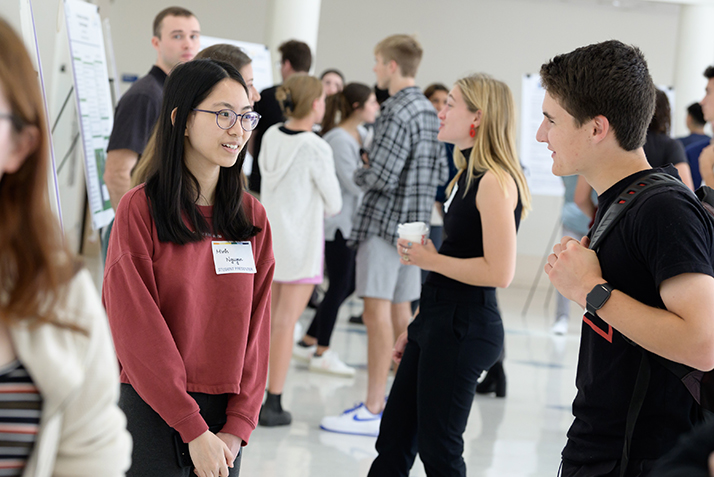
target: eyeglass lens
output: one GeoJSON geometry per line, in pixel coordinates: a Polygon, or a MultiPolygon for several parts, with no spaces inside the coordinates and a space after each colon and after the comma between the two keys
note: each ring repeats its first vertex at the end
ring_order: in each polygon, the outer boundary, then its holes
{"type": "Polygon", "coordinates": [[[226,109],[218,112],[217,117],[218,125],[223,129],[229,129],[234,126],[239,116],[241,117],[241,127],[248,132],[254,130],[257,126],[259,118],[258,114],[254,112],[250,112],[240,115],[231,110],[226,109]]]}

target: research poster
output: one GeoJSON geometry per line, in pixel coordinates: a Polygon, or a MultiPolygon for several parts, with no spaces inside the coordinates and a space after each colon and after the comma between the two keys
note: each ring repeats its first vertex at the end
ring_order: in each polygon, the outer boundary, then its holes
{"type": "Polygon", "coordinates": [[[520,144],[520,159],[523,165],[530,190],[533,195],[562,196],[564,192],[564,187],[561,179],[552,173],[552,163],[551,152],[547,148],[547,144],[536,141],[536,133],[543,119],[542,108],[542,103],[545,96],[545,91],[541,84],[539,75],[527,74],[522,77],[520,144]]]}
{"type": "Polygon", "coordinates": [[[88,199],[94,230],[99,229],[109,224],[114,216],[107,188],[103,180],[106,157],[106,151],[113,124],[113,114],[101,20],[97,6],[78,0],[65,0],[64,3],[75,92],[84,160],[88,199]]]}

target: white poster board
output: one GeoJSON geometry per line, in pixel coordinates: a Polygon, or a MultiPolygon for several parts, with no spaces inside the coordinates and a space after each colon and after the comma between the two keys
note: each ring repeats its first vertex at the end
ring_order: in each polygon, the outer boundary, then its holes
{"type": "Polygon", "coordinates": [[[530,190],[532,195],[563,196],[564,192],[564,187],[561,179],[552,173],[552,162],[551,153],[547,148],[547,144],[536,141],[536,133],[543,119],[542,108],[545,91],[541,84],[539,75],[527,74],[522,76],[520,144],[520,160],[523,165],[530,190]]]}
{"type": "Polygon", "coordinates": [[[65,13],[74,84],[84,160],[88,199],[94,230],[107,226],[115,216],[103,177],[106,158],[106,151],[113,124],[113,113],[101,21],[98,11],[98,7],[80,0],[64,0],[65,13]]]}
{"type": "MultiPolygon", "coordinates": [[[[17,25],[12,25],[16,19],[15,15],[19,10],[20,21],[23,40],[38,76],[39,84],[42,94],[46,124],[50,124],[47,106],[47,97],[41,60],[39,50],[34,13],[31,0],[21,0],[17,3],[3,2],[0,13],[11,25],[17,29],[17,25]]],[[[56,161],[52,136],[48,133],[47,139],[50,155],[50,165],[48,172],[49,201],[51,208],[58,218],[61,228],[64,227],[59,193],[58,180],[56,172],[56,161]]]]}
{"type": "Polygon", "coordinates": [[[273,78],[270,51],[266,45],[227,39],[224,39],[201,35],[201,49],[218,44],[229,44],[240,48],[251,58],[254,76],[254,86],[259,92],[269,87],[273,86],[273,78]]]}

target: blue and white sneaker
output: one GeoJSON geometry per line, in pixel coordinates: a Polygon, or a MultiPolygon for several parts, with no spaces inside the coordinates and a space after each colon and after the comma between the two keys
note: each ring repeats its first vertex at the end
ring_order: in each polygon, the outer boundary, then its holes
{"type": "Polygon", "coordinates": [[[332,416],[324,417],[321,421],[321,429],[332,432],[356,435],[362,435],[376,437],[379,435],[379,429],[381,421],[382,413],[376,414],[372,414],[366,407],[363,402],[355,407],[347,410],[339,416],[332,416]]]}

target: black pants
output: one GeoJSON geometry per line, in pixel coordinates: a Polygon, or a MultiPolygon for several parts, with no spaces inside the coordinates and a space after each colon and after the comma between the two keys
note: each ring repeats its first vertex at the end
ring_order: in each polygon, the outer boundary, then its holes
{"type": "MultiPolygon", "coordinates": [[[[195,477],[192,467],[180,467],[176,443],[178,433],[172,428],[139,396],[131,385],[122,383],[119,402],[119,406],[127,417],[127,428],[133,438],[132,464],[126,476],[131,477],[195,477]]],[[[225,424],[228,395],[211,395],[200,393],[190,393],[200,407],[200,413],[210,428],[218,428],[225,424]]],[[[229,473],[229,477],[239,477],[242,449],[234,461],[234,466],[229,473]]]]}
{"type": "Polygon", "coordinates": [[[329,347],[330,341],[340,306],[355,291],[355,263],[356,251],[348,246],[341,232],[337,230],[334,241],[325,241],[325,262],[329,279],[329,285],[322,302],[321,302],[306,334],[309,336],[317,338],[319,346],[329,347]]]}
{"type": "Polygon", "coordinates": [[[494,290],[477,289],[470,293],[458,292],[426,285],[422,289],[420,313],[408,327],[408,341],[384,411],[376,447],[379,454],[371,466],[369,477],[394,476],[407,476],[418,451],[428,476],[466,476],[466,469],[463,457],[463,436],[473,400],[477,381],[482,371],[492,366],[500,354],[503,346],[504,332],[494,290]]]}

